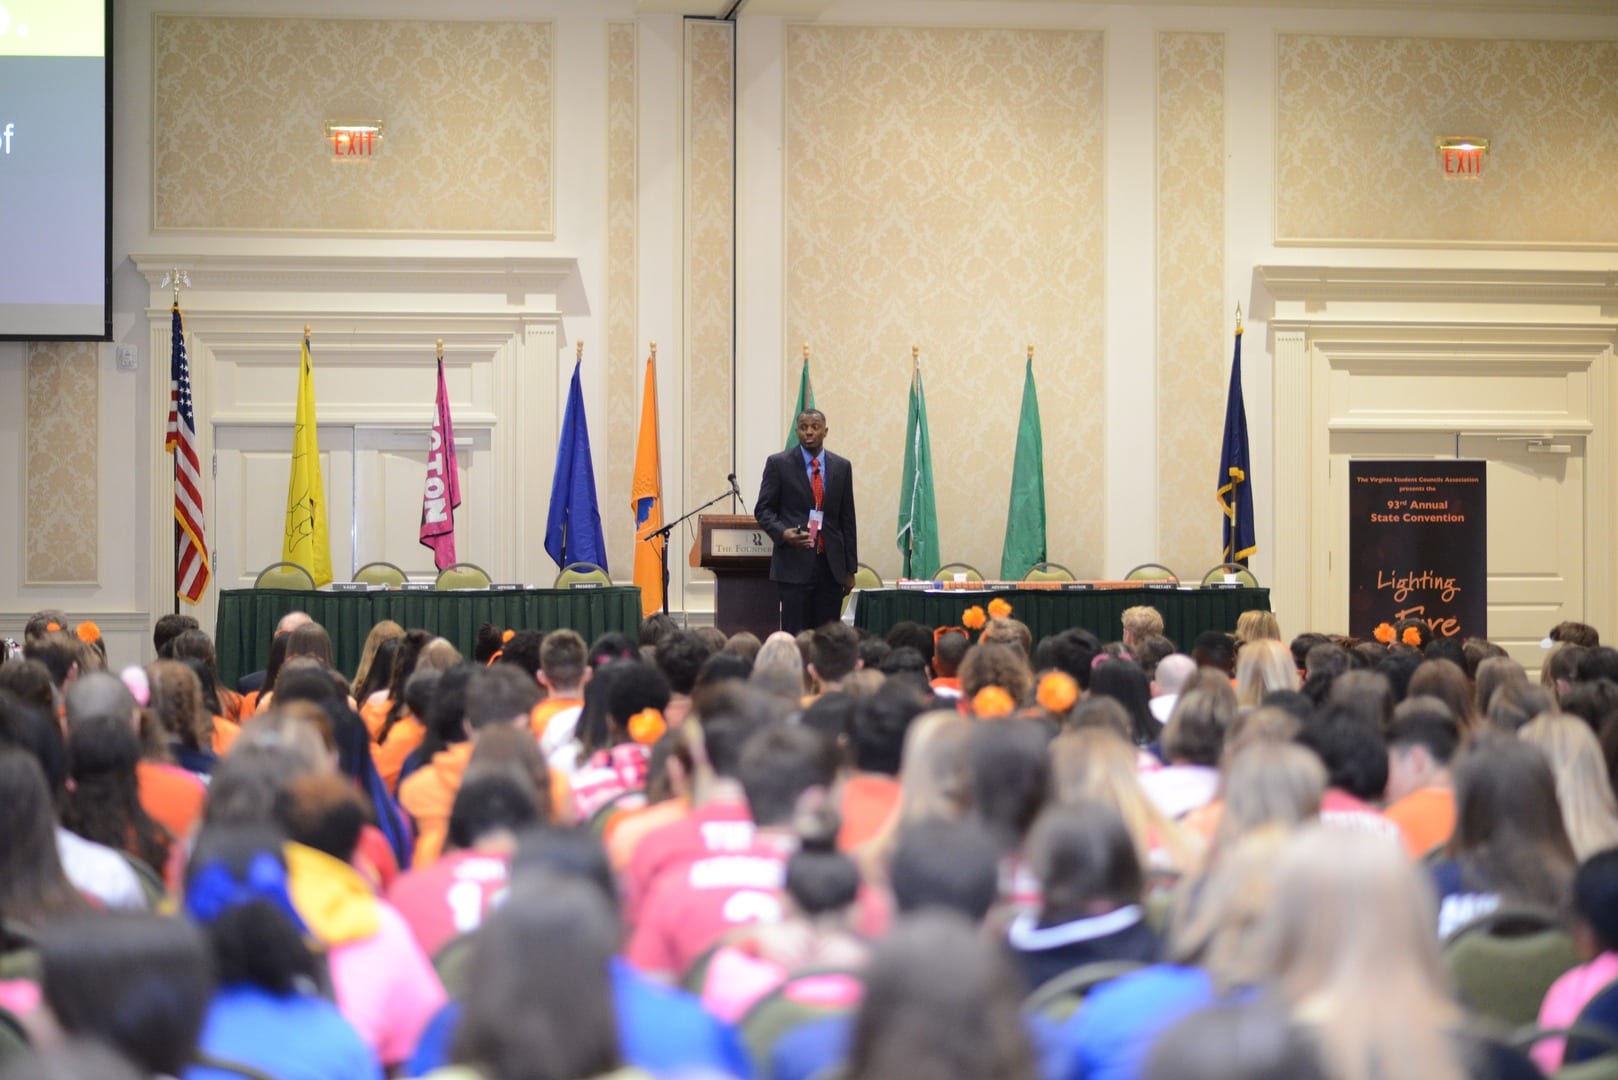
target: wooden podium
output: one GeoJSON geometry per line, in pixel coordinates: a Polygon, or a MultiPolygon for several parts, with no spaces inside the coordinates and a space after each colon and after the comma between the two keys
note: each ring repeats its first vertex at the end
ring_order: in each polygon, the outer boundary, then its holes
{"type": "Polygon", "coordinates": [[[779,598],[776,585],[768,579],[773,542],[753,516],[745,515],[701,515],[698,519],[698,565],[712,572],[716,579],[715,626],[728,635],[747,630],[763,639],[780,628],[779,598]]]}

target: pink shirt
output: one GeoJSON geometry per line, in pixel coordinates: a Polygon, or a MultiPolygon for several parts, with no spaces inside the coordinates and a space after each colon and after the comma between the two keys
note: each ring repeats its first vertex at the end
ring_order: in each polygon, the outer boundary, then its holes
{"type": "Polygon", "coordinates": [[[745,850],[753,841],[753,822],[746,802],[715,802],[693,809],[689,815],[645,836],[637,847],[624,874],[624,908],[627,925],[634,926],[656,879],[664,872],[716,852],[745,850]]]}
{"type": "Polygon", "coordinates": [[[1371,805],[1341,789],[1329,788],[1324,794],[1321,805],[1320,818],[1321,823],[1330,827],[1352,829],[1384,836],[1403,844],[1402,835],[1396,825],[1387,819],[1371,805]]]}
{"type": "Polygon", "coordinates": [[[477,930],[486,915],[503,897],[507,889],[509,862],[508,858],[469,851],[456,851],[420,870],[411,871],[398,879],[388,891],[387,899],[407,922],[425,954],[431,957],[453,938],[477,930]]]}
{"type": "MultiPolygon", "coordinates": [[[[1601,954],[1589,962],[1569,970],[1554,982],[1544,998],[1538,1018],[1540,1028],[1563,1028],[1571,1026],[1591,999],[1618,977],[1618,953],[1609,951],[1601,954]]],[[[1538,1068],[1548,1077],[1562,1066],[1565,1047],[1565,1039],[1543,1039],[1532,1048],[1530,1056],[1538,1068]]]]}
{"type": "Polygon", "coordinates": [[[447,999],[442,984],[402,916],[390,904],[378,901],[379,927],[374,935],[330,948],[328,959],[337,1006],[378,1060],[388,1067],[408,1061],[425,1027],[447,999]]]}
{"type": "Polygon", "coordinates": [[[714,853],[665,870],[654,882],[626,952],[629,961],[644,972],[679,977],[709,948],[733,928],[754,923],[778,923],[785,911],[780,892],[784,884],[787,855],[781,844],[757,836],[741,850],[714,853]]]}

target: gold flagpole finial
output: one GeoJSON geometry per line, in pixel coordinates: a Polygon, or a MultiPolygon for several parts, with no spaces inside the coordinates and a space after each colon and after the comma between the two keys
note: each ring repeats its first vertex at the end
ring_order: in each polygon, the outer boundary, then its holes
{"type": "Polygon", "coordinates": [[[1033,343],[1029,343],[1027,346],[1027,358],[1030,362],[1034,359],[1035,351],[1035,347],[1033,343]]]}
{"type": "Polygon", "coordinates": [[[444,340],[440,338],[435,342],[436,358],[440,361],[442,361],[444,354],[444,340]]]}
{"type": "Polygon", "coordinates": [[[807,362],[810,357],[810,346],[808,342],[804,342],[802,346],[802,356],[804,361],[807,362]]]}
{"type": "Polygon", "coordinates": [[[576,343],[576,361],[582,360],[582,356],[584,349],[584,343],[583,339],[579,339],[576,343]]]}
{"type": "Polygon", "coordinates": [[[306,323],[303,327],[303,335],[305,339],[309,338],[312,330],[311,325],[306,323]]]}
{"type": "Polygon", "coordinates": [[[1243,316],[1240,302],[1236,307],[1236,333],[1243,333],[1243,316]]]}
{"type": "Polygon", "coordinates": [[[649,344],[650,355],[655,358],[657,351],[657,344],[655,340],[651,340],[649,344]]]}

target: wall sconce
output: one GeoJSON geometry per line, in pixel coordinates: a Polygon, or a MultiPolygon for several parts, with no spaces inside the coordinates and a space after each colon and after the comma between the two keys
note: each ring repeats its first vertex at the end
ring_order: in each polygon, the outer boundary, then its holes
{"type": "Polygon", "coordinates": [[[324,124],[325,137],[331,159],[335,161],[350,162],[371,160],[380,155],[383,139],[383,122],[379,119],[364,119],[360,120],[327,120],[324,124]]]}
{"type": "Polygon", "coordinates": [[[1441,136],[1434,139],[1435,146],[1444,177],[1450,179],[1464,179],[1477,180],[1482,178],[1483,166],[1489,150],[1490,139],[1470,136],[1441,136]]]}

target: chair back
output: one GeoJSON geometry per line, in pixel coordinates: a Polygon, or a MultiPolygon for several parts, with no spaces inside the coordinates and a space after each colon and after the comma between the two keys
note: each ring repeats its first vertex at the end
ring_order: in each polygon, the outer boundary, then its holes
{"type": "Polygon", "coordinates": [[[863,993],[863,972],[847,968],[809,968],[793,974],[744,1013],[737,1025],[741,1038],[753,1063],[755,1076],[770,1076],[774,1048],[783,1036],[803,1024],[850,1013],[856,1008],[863,993]]]}
{"type": "Polygon", "coordinates": [[[1154,562],[1146,562],[1136,566],[1126,573],[1124,580],[1131,581],[1168,581],[1178,583],[1179,579],[1177,574],[1173,570],[1162,564],[1154,562]]]}
{"type": "Polygon", "coordinates": [[[985,580],[983,574],[972,565],[961,562],[951,562],[942,566],[931,575],[931,580],[944,581],[952,581],[957,573],[964,576],[965,580],[973,582],[981,582],[985,580]]]}
{"type": "Polygon", "coordinates": [[[1022,1007],[1024,1014],[1030,1016],[1039,1015],[1056,1024],[1063,1023],[1076,1012],[1089,992],[1101,984],[1143,968],[1144,964],[1133,961],[1103,961],[1079,966],[1048,981],[1037,988],[1025,1000],[1022,1007]]]}
{"type": "Polygon", "coordinates": [[[147,904],[148,909],[155,912],[164,910],[169,898],[163,879],[154,869],[141,859],[125,851],[117,852],[131,868],[137,880],[147,904]]]}
{"type": "Polygon", "coordinates": [[[0,1069],[16,1060],[26,1057],[30,1052],[30,1041],[26,1029],[17,1015],[8,1009],[0,1008],[0,1069]]]}
{"type": "Polygon", "coordinates": [[[620,792],[594,811],[589,820],[590,832],[598,839],[603,838],[608,825],[614,816],[620,813],[642,808],[648,804],[644,788],[631,788],[620,792]]]}
{"type": "Polygon", "coordinates": [[[1557,913],[1533,908],[1501,908],[1456,930],[1444,943],[1443,959],[1462,1003],[1479,1016],[1511,1029],[1534,1022],[1546,992],[1554,981],[1580,962],[1571,936],[1557,913]]]}
{"type": "Polygon", "coordinates": [[[1075,574],[1066,567],[1052,562],[1041,562],[1035,564],[1024,576],[1024,581],[1048,582],[1050,581],[1063,582],[1076,580],[1075,574]]]}
{"type": "Polygon", "coordinates": [[[461,589],[489,589],[492,580],[487,572],[472,563],[456,563],[440,572],[435,582],[435,590],[442,591],[461,589]]]}
{"type": "Polygon", "coordinates": [[[244,1080],[276,1080],[270,1074],[248,1065],[215,1056],[199,1049],[193,1056],[193,1063],[203,1071],[221,1073],[244,1080]]]}
{"type": "Polygon", "coordinates": [[[592,563],[584,562],[575,562],[563,567],[555,579],[553,588],[566,588],[578,583],[594,583],[605,586],[612,583],[611,578],[605,569],[592,563]]]}
{"type": "Polygon", "coordinates": [[[268,589],[302,591],[314,591],[317,587],[312,576],[306,568],[291,562],[279,561],[266,567],[257,575],[253,588],[258,589],[268,589]]]}
{"type": "Polygon", "coordinates": [[[1618,1056],[1612,1056],[1618,1045],[1618,983],[1609,983],[1589,1000],[1579,1014],[1567,1041],[1564,1059],[1565,1065],[1590,1062],[1602,1057],[1613,1065],[1618,1065],[1618,1056]]]}
{"type": "Polygon", "coordinates": [[[1225,582],[1227,578],[1232,576],[1243,586],[1249,588],[1260,587],[1257,578],[1247,567],[1234,563],[1221,563],[1209,569],[1202,577],[1200,584],[1204,587],[1225,582]]]}
{"type": "Polygon", "coordinates": [[[369,585],[398,586],[406,584],[407,576],[404,570],[391,562],[381,561],[372,561],[356,570],[352,579],[369,585]]]}
{"type": "Polygon", "coordinates": [[[859,563],[855,572],[853,582],[855,588],[862,589],[878,589],[884,587],[883,580],[872,567],[863,563],[859,563]]]}
{"type": "Polygon", "coordinates": [[[475,934],[470,932],[458,935],[441,946],[432,956],[431,961],[448,996],[452,999],[461,1000],[469,987],[470,967],[476,940],[475,934]]]}

